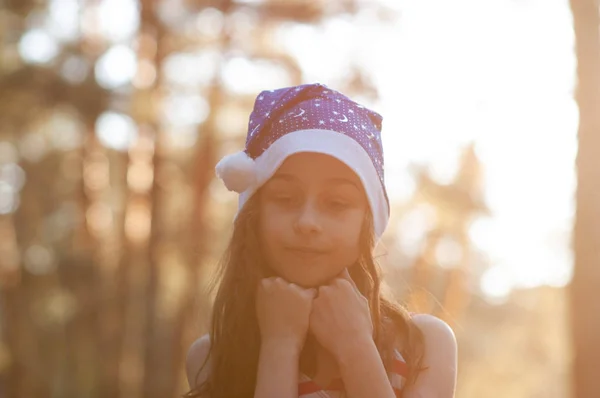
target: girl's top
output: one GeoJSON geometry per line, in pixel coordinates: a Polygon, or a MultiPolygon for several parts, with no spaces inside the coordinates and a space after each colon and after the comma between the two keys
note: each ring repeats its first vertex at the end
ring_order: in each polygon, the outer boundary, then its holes
{"type": "MultiPolygon", "coordinates": [[[[299,374],[298,398],[341,398],[345,396],[344,393],[343,383],[341,379],[334,379],[331,384],[325,388],[318,385],[307,376],[301,373],[299,374]]],[[[398,350],[394,350],[394,357],[391,364],[390,369],[388,369],[388,376],[396,396],[400,396],[402,389],[404,386],[408,372],[407,364],[398,350]]]]}

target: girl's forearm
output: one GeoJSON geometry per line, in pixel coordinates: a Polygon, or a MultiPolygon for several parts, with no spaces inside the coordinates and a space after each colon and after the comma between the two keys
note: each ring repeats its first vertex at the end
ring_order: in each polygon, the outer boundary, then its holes
{"type": "Polygon", "coordinates": [[[345,389],[348,395],[353,398],[369,398],[373,397],[384,398],[395,398],[395,394],[388,377],[387,373],[375,344],[371,339],[363,343],[357,343],[340,355],[338,362],[343,380],[345,389]]]}
{"type": "Polygon", "coordinates": [[[273,397],[282,398],[297,398],[298,394],[298,376],[299,350],[288,344],[264,342],[260,349],[256,387],[254,397],[257,398],[269,398],[273,397]]]}

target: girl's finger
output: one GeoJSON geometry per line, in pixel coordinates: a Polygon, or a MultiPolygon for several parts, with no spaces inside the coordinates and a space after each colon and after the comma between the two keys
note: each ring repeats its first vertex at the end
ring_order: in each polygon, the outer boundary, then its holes
{"type": "Polygon", "coordinates": [[[259,282],[262,286],[264,288],[270,287],[273,283],[273,280],[270,278],[262,278],[259,282]]]}

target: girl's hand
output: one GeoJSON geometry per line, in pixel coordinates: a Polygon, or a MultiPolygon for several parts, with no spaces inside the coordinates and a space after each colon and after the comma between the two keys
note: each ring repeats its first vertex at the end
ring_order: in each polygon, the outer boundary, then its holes
{"type": "Polygon", "coordinates": [[[279,277],[261,279],[257,292],[256,307],[258,321],[263,345],[273,344],[291,348],[299,354],[304,344],[309,325],[309,319],[313,300],[316,293],[315,289],[304,289],[279,277]]]}
{"type": "Polygon", "coordinates": [[[373,343],[373,328],[368,301],[360,292],[352,280],[346,268],[340,276],[327,286],[321,286],[318,291],[318,296],[314,299],[310,321],[310,330],[322,346],[332,353],[338,361],[349,349],[360,345],[364,342],[373,343]]]}

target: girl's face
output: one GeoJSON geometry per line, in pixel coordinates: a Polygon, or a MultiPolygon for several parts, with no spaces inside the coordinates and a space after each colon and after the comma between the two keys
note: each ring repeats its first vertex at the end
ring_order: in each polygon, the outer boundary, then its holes
{"type": "Polygon", "coordinates": [[[331,156],[314,153],[299,153],[288,157],[275,174],[261,189],[259,200],[259,236],[262,250],[270,267],[274,272],[288,281],[306,287],[318,286],[337,276],[343,269],[350,266],[359,258],[359,238],[368,207],[368,203],[360,179],[344,164],[331,156]]]}

